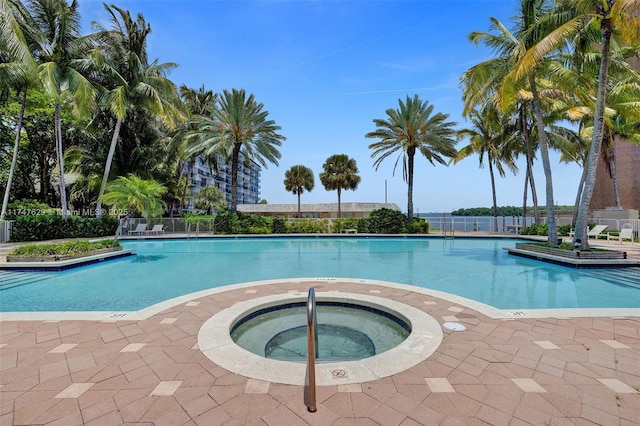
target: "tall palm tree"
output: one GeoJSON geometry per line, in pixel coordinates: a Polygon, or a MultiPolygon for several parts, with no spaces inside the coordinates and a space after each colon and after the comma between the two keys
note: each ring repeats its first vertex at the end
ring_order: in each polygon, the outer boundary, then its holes
{"type": "Polygon", "coordinates": [[[453,128],[458,123],[446,121],[450,116],[442,113],[436,113],[432,115],[434,107],[427,101],[421,101],[417,94],[411,99],[408,95],[405,102],[398,100],[399,109],[386,109],[387,119],[373,119],[377,129],[364,135],[368,138],[380,139],[380,141],[370,144],[369,148],[375,151],[370,156],[375,159],[374,168],[378,169],[383,160],[394,154],[398,154],[394,167],[394,174],[399,161],[402,157],[403,171],[403,178],[408,184],[408,205],[407,210],[409,219],[413,219],[413,190],[414,160],[416,152],[422,154],[432,165],[436,162],[447,166],[447,159],[455,155],[456,133],[453,128]]]}
{"type": "Polygon", "coordinates": [[[86,58],[87,53],[93,50],[93,45],[90,36],[80,37],[80,30],[81,26],[77,0],[72,0],[70,4],[63,0],[28,0],[27,5],[36,26],[37,35],[33,39],[38,44],[35,57],[39,64],[38,69],[41,82],[45,90],[55,100],[54,129],[56,144],[62,217],[66,219],[68,212],[63,156],[64,155],[60,112],[63,99],[68,95],[72,98],[75,111],[79,113],[86,113],[93,108],[96,98],[96,91],[92,82],[83,73],[86,64],[82,59],[86,58]]]}
{"type": "Polygon", "coordinates": [[[460,129],[457,134],[459,139],[469,138],[469,144],[460,149],[452,159],[454,164],[474,154],[478,154],[480,168],[484,168],[484,160],[486,156],[491,181],[494,222],[494,229],[498,231],[498,210],[494,171],[494,167],[502,178],[506,176],[505,165],[512,173],[516,174],[518,170],[513,154],[513,150],[508,148],[507,143],[519,137],[514,124],[508,116],[500,115],[492,104],[488,104],[480,111],[474,110],[470,112],[469,117],[473,127],[460,129]]]}
{"type": "Polygon", "coordinates": [[[312,170],[303,165],[293,165],[285,174],[284,186],[287,191],[297,194],[297,199],[298,205],[297,216],[301,218],[301,195],[305,190],[309,192],[314,188],[314,176],[312,170]]]}
{"type": "Polygon", "coordinates": [[[192,133],[194,143],[187,151],[208,157],[218,154],[226,160],[230,160],[232,169],[231,196],[231,211],[237,211],[237,186],[239,161],[241,153],[245,161],[254,160],[267,168],[267,162],[277,165],[281,155],[277,148],[287,139],[277,132],[281,129],[274,121],[266,119],[269,113],[263,109],[264,105],[255,101],[254,94],[247,96],[244,89],[232,89],[231,91],[225,90],[219,98],[217,105],[210,117],[202,117],[199,128],[192,133]]]}
{"type": "Polygon", "coordinates": [[[356,161],[345,154],[336,154],[329,157],[323,165],[323,171],[319,176],[321,182],[326,190],[337,190],[338,200],[338,218],[341,218],[341,194],[342,190],[356,190],[362,178],[358,174],[358,170],[356,161]]]}
{"type": "Polygon", "coordinates": [[[177,89],[173,83],[164,76],[178,64],[170,63],[159,64],[157,60],[149,65],[147,57],[147,37],[152,28],[139,13],[135,22],[129,12],[113,5],[104,5],[111,18],[111,29],[107,29],[97,24],[93,24],[99,29],[98,38],[107,60],[111,63],[110,80],[105,83],[109,89],[106,99],[106,105],[110,112],[117,118],[106,161],[96,209],[97,217],[101,214],[101,197],[106,187],[121,127],[130,112],[137,109],[143,110],[162,120],[164,125],[173,126],[175,121],[184,118],[179,108],[180,103],[177,89]]]}
{"type": "Polygon", "coordinates": [[[101,201],[112,206],[117,209],[137,211],[149,219],[160,216],[166,207],[162,197],[166,190],[166,188],[154,180],[144,180],[132,174],[128,176],[121,176],[109,183],[101,201]]]}
{"type": "Polygon", "coordinates": [[[605,113],[611,51],[612,38],[616,37],[621,45],[627,42],[636,46],[640,40],[640,7],[637,0],[607,0],[603,1],[587,0],[581,0],[565,6],[574,7],[587,26],[598,26],[601,32],[600,48],[601,52],[599,75],[594,115],[594,129],[587,159],[587,171],[577,215],[576,224],[576,231],[574,235],[574,245],[579,241],[582,249],[588,247],[587,224],[587,215],[595,184],[597,163],[600,156],[605,127],[605,113]]]}
{"type": "Polygon", "coordinates": [[[29,16],[22,3],[10,0],[0,0],[0,53],[0,87],[0,91],[11,88],[15,89],[18,94],[22,93],[21,107],[16,127],[16,135],[10,168],[0,213],[0,222],[5,217],[14,174],[16,168],[23,121],[27,100],[27,88],[35,82],[37,74],[37,65],[32,55],[27,38],[22,29],[29,30],[26,22],[16,17],[29,16]]]}

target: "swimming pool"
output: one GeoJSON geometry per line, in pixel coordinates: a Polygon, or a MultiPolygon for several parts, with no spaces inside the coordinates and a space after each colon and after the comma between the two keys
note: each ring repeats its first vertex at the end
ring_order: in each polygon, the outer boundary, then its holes
{"type": "Polygon", "coordinates": [[[152,240],[122,241],[123,247],[134,249],[137,255],[59,272],[0,272],[0,312],[74,311],[134,311],[176,297],[198,291],[239,283],[274,279],[320,277],[361,278],[394,282],[447,292],[502,309],[605,308],[640,308],[640,271],[636,268],[606,269],[576,269],[509,255],[502,248],[514,246],[514,240],[505,239],[371,238],[356,237],[342,238],[306,237],[302,238],[224,238],[189,240],[152,240]]]}

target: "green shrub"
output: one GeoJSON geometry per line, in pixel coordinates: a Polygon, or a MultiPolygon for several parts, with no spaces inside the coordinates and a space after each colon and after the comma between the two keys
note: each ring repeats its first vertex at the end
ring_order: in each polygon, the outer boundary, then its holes
{"type": "Polygon", "coordinates": [[[229,234],[238,233],[233,230],[237,228],[237,214],[231,211],[225,210],[219,212],[216,216],[214,221],[216,233],[221,234],[229,234]]]}
{"type": "Polygon", "coordinates": [[[66,255],[86,253],[95,250],[106,248],[113,248],[120,247],[119,241],[112,239],[93,242],[85,241],[70,241],[54,244],[29,244],[18,247],[8,253],[9,256],[35,256],[58,255],[66,255]]]}
{"type": "Polygon", "coordinates": [[[243,233],[250,234],[271,234],[271,230],[269,227],[265,226],[252,226],[248,228],[247,228],[246,232],[243,233]]]}
{"type": "Polygon", "coordinates": [[[296,219],[291,221],[286,222],[287,233],[300,233],[304,234],[321,233],[328,233],[328,221],[326,220],[319,221],[314,219],[296,219]]]}
{"type": "Polygon", "coordinates": [[[371,211],[368,222],[368,231],[373,233],[392,234],[401,234],[406,228],[407,219],[405,215],[398,211],[384,208],[371,211]]]}
{"type": "Polygon", "coordinates": [[[281,218],[273,218],[271,225],[271,232],[275,234],[283,234],[287,233],[287,228],[285,222],[285,220],[281,218]]]}
{"type": "Polygon", "coordinates": [[[333,219],[331,227],[331,232],[336,233],[342,233],[346,229],[357,229],[359,232],[364,233],[368,232],[368,228],[366,223],[367,219],[349,218],[340,218],[338,219],[333,219]]]}
{"type": "Polygon", "coordinates": [[[251,231],[257,229],[266,229],[270,234],[271,219],[266,217],[260,216],[254,216],[244,215],[238,212],[237,217],[237,229],[235,233],[247,234],[256,233],[266,233],[264,232],[257,232],[251,231]]]}
{"type": "Polygon", "coordinates": [[[118,225],[118,220],[110,216],[106,216],[99,218],[85,218],[74,216],[70,216],[66,220],[58,215],[36,215],[34,216],[18,216],[13,223],[11,230],[11,241],[38,241],[68,238],[87,238],[114,235],[118,225]]]}
{"type": "Polygon", "coordinates": [[[407,221],[406,228],[406,233],[411,234],[429,234],[429,224],[426,220],[422,218],[414,217],[411,221],[407,221]]]}
{"type": "Polygon", "coordinates": [[[545,224],[532,224],[527,227],[523,228],[520,233],[520,234],[525,235],[538,235],[542,236],[544,235],[548,235],[548,226],[545,222],[545,224]]]}
{"type": "Polygon", "coordinates": [[[557,234],[561,236],[569,236],[570,231],[574,228],[573,227],[572,225],[562,225],[557,227],[557,234]]]}
{"type": "Polygon", "coordinates": [[[21,216],[49,215],[59,213],[59,209],[54,209],[45,204],[33,199],[21,199],[8,204],[5,219],[8,220],[15,220],[21,216]]]}

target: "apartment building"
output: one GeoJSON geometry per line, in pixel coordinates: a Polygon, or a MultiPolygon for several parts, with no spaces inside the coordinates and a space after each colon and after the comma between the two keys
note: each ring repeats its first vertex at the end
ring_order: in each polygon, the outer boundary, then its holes
{"type": "MultiPolygon", "coordinates": [[[[217,169],[200,157],[197,158],[188,173],[190,184],[190,190],[188,199],[185,206],[186,210],[191,210],[195,209],[194,201],[197,193],[204,187],[208,185],[212,185],[220,189],[224,195],[227,202],[227,206],[231,207],[232,170],[232,166],[231,162],[225,162],[223,158],[218,155],[216,159],[218,165],[217,169]]],[[[237,188],[237,204],[257,204],[260,199],[260,179],[261,167],[251,159],[245,160],[241,153],[238,163],[237,188]]]]}

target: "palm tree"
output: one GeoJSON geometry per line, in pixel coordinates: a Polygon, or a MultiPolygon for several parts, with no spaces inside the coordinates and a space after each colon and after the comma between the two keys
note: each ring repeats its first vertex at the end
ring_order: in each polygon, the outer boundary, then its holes
{"type": "Polygon", "coordinates": [[[135,175],[131,174],[126,177],[123,176],[119,177],[108,184],[107,189],[103,195],[101,201],[112,206],[116,209],[137,211],[149,219],[160,216],[166,207],[162,197],[166,190],[166,188],[154,180],[144,180],[135,175]]]}
{"type": "Polygon", "coordinates": [[[408,95],[405,102],[398,100],[399,108],[386,110],[387,119],[377,119],[373,120],[378,129],[365,135],[368,138],[380,139],[380,141],[370,144],[369,148],[375,150],[370,157],[375,158],[374,166],[376,171],[384,159],[394,154],[399,153],[394,166],[394,173],[401,156],[403,167],[403,178],[408,184],[408,205],[407,210],[409,219],[413,219],[413,190],[414,160],[416,152],[422,154],[432,165],[436,162],[447,166],[447,158],[453,157],[456,153],[455,147],[456,140],[454,126],[458,123],[446,121],[450,116],[442,113],[432,114],[434,106],[425,101],[421,101],[417,94],[411,99],[408,95]]]}
{"type": "Polygon", "coordinates": [[[96,213],[98,217],[101,213],[101,197],[106,187],[121,127],[130,112],[137,109],[141,109],[162,120],[165,125],[173,126],[176,119],[183,118],[178,106],[180,103],[176,86],[165,77],[169,71],[178,65],[173,63],[158,64],[157,60],[149,64],[147,58],[147,37],[152,29],[141,14],[137,14],[137,21],[133,20],[130,13],[116,6],[105,4],[105,8],[110,15],[112,28],[108,30],[94,23],[99,30],[98,37],[112,68],[110,74],[111,80],[106,83],[110,88],[105,100],[109,111],[117,118],[105,165],[102,181],[99,192],[96,213]]]}
{"type": "Polygon", "coordinates": [[[574,246],[579,240],[581,248],[588,248],[587,223],[587,215],[595,184],[597,163],[600,156],[605,126],[605,114],[609,68],[611,56],[611,41],[615,34],[621,44],[628,41],[632,45],[636,45],[640,40],[640,19],[637,0],[609,0],[605,1],[583,0],[567,4],[566,6],[575,8],[581,18],[586,22],[585,26],[598,26],[601,32],[601,40],[600,45],[601,53],[599,74],[594,116],[594,129],[586,164],[587,171],[583,188],[576,221],[576,230],[574,236],[574,246]]]}
{"type": "Polygon", "coordinates": [[[287,191],[297,194],[298,206],[298,217],[301,217],[301,209],[300,205],[301,195],[305,190],[310,192],[314,187],[314,176],[312,170],[303,165],[293,165],[285,174],[284,186],[287,191]]]}
{"type": "Polygon", "coordinates": [[[231,163],[232,170],[231,195],[231,211],[237,211],[237,188],[238,170],[241,153],[245,161],[254,160],[267,168],[267,161],[276,165],[281,155],[277,148],[287,139],[276,132],[281,128],[272,120],[267,120],[268,111],[263,110],[264,104],[256,102],[253,93],[247,97],[244,89],[232,89],[231,91],[225,90],[219,98],[218,105],[212,112],[211,117],[202,117],[199,127],[196,131],[192,132],[194,143],[187,151],[208,157],[218,154],[231,163]]]}
{"type": "Polygon", "coordinates": [[[82,74],[86,64],[82,59],[94,49],[90,36],[80,37],[80,16],[78,12],[78,0],[72,0],[69,5],[65,0],[28,0],[29,8],[36,28],[31,28],[37,32],[34,36],[34,42],[38,43],[36,59],[39,64],[38,69],[40,78],[45,90],[55,100],[54,127],[58,168],[62,217],[66,219],[68,212],[63,157],[64,151],[63,146],[61,122],[61,107],[62,101],[67,95],[71,97],[76,111],[84,114],[93,108],[96,97],[96,91],[91,81],[82,74]]]}
{"type": "MultiPolygon", "coordinates": [[[[179,187],[183,180],[182,192],[180,198],[179,210],[182,211],[189,183],[189,176],[184,177],[192,170],[198,154],[189,150],[190,146],[190,135],[197,130],[204,117],[209,116],[215,107],[217,96],[213,91],[205,89],[204,84],[197,90],[182,85],[180,88],[180,95],[186,107],[190,119],[185,123],[180,123],[171,133],[169,155],[173,158],[177,158],[177,167],[178,171],[177,186],[179,187]]],[[[217,170],[218,162],[215,153],[213,156],[204,158],[209,164],[212,170],[217,170]]]]}
{"type": "Polygon", "coordinates": [[[24,8],[21,3],[8,0],[0,0],[0,53],[0,80],[5,87],[0,87],[0,91],[13,87],[18,94],[22,93],[21,107],[16,127],[16,134],[11,164],[0,213],[0,222],[5,217],[14,174],[16,168],[23,121],[27,100],[27,88],[35,79],[37,66],[30,50],[28,41],[23,32],[26,22],[20,22],[15,16],[28,16],[28,12],[24,8]]]}
{"type": "Polygon", "coordinates": [[[350,158],[345,154],[336,154],[329,157],[323,165],[323,171],[319,176],[321,182],[326,190],[337,190],[338,200],[338,218],[341,218],[341,194],[342,190],[356,190],[361,180],[358,174],[357,164],[355,160],[350,158]]]}
{"type": "Polygon", "coordinates": [[[551,13],[544,0],[519,0],[519,13],[514,19],[516,23],[515,33],[511,33],[498,19],[491,18],[492,28],[498,31],[497,35],[489,33],[475,32],[470,37],[476,44],[481,41],[498,52],[498,60],[476,68],[474,72],[476,81],[468,75],[467,79],[474,83],[466,85],[465,98],[476,101],[488,96],[504,111],[508,110],[518,103],[521,90],[527,90],[531,95],[538,141],[546,182],[547,221],[549,230],[548,241],[555,245],[558,241],[555,219],[552,176],[549,155],[549,141],[546,133],[538,79],[542,64],[548,53],[559,47],[561,38],[557,35],[578,27],[576,20],[568,20],[565,15],[551,13]],[[487,72],[499,70],[488,79],[487,72]]]}
{"type": "Polygon", "coordinates": [[[222,193],[219,188],[212,185],[207,185],[199,190],[195,198],[195,204],[197,208],[201,208],[206,209],[208,213],[213,214],[213,210],[223,210],[226,206],[226,202],[222,193]]]}
{"type": "Polygon", "coordinates": [[[506,176],[504,165],[515,175],[518,170],[513,154],[513,150],[508,148],[507,144],[518,135],[511,120],[508,116],[500,115],[493,105],[489,104],[480,111],[474,110],[468,115],[474,127],[459,129],[458,134],[458,139],[469,138],[469,144],[459,150],[452,160],[454,164],[474,154],[478,154],[480,168],[484,168],[484,160],[486,156],[491,181],[494,222],[494,229],[498,231],[498,211],[494,171],[494,167],[502,178],[506,176]]]}

